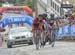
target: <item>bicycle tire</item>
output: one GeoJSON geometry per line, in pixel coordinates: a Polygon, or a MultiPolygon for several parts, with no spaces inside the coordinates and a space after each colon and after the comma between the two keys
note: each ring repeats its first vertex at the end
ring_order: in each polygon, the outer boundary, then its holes
{"type": "Polygon", "coordinates": [[[43,31],[41,38],[41,46],[44,47],[45,45],[45,37],[47,37],[43,34],[45,34],[43,31]]]}
{"type": "Polygon", "coordinates": [[[55,36],[54,32],[51,32],[51,39],[52,45],[50,46],[54,47],[55,40],[55,36]]]}
{"type": "Polygon", "coordinates": [[[40,46],[39,42],[40,44],[40,35],[36,34],[35,40],[36,50],[39,50],[40,46]]]}

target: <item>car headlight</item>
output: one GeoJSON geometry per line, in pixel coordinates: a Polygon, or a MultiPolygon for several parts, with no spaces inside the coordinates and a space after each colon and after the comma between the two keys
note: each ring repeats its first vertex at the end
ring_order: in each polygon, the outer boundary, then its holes
{"type": "Polygon", "coordinates": [[[32,37],[34,35],[30,34],[29,33],[29,37],[32,37]]]}
{"type": "Polygon", "coordinates": [[[26,37],[32,37],[32,34],[26,34],[26,37]]]}
{"type": "Polygon", "coordinates": [[[14,40],[16,38],[14,38],[10,36],[9,39],[14,40]]]}
{"type": "Polygon", "coordinates": [[[34,34],[30,34],[31,38],[33,35],[34,34]]]}

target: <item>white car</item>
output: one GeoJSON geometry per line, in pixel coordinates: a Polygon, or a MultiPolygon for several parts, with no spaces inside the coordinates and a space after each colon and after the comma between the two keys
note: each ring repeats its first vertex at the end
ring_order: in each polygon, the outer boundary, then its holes
{"type": "Polygon", "coordinates": [[[10,29],[9,34],[8,32],[7,43],[7,47],[10,48],[13,46],[11,45],[22,44],[27,44],[32,45],[33,43],[33,36],[30,30],[29,30],[25,27],[16,27],[18,28],[14,28],[10,29]]]}

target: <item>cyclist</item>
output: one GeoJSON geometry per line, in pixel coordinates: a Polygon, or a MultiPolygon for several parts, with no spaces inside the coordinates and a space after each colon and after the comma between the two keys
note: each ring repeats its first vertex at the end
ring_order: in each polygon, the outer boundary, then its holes
{"type": "Polygon", "coordinates": [[[43,20],[42,15],[38,15],[38,17],[34,18],[32,25],[33,34],[34,40],[35,45],[36,43],[36,50],[37,49],[39,49],[39,46],[38,47],[37,45],[39,45],[39,40],[40,42],[41,40],[41,36],[42,26],[43,20]],[[38,35],[40,36],[37,36],[38,35]]]}
{"type": "Polygon", "coordinates": [[[54,14],[50,14],[50,18],[48,22],[48,26],[49,32],[48,30],[49,35],[48,39],[49,37],[49,44],[52,44],[52,47],[54,47],[55,37],[55,19],[54,14]]]}
{"type": "Polygon", "coordinates": [[[43,14],[42,16],[43,20],[42,27],[42,41],[41,45],[43,45],[43,48],[46,42],[45,40],[47,35],[47,14],[43,14]]]}

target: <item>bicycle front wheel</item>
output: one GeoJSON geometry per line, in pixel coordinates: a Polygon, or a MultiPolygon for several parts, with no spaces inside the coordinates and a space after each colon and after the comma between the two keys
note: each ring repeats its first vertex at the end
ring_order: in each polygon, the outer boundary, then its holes
{"type": "Polygon", "coordinates": [[[52,47],[54,47],[55,41],[55,34],[56,33],[52,32],[51,37],[52,47]]]}

